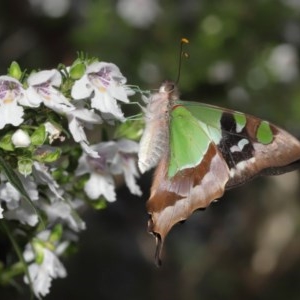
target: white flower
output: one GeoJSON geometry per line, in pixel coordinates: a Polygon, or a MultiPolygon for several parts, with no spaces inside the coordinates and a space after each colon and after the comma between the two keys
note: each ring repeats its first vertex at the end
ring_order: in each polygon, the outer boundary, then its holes
{"type": "Polygon", "coordinates": [[[98,158],[90,157],[85,153],[80,157],[78,166],[76,172],[77,177],[86,173],[90,173],[90,178],[86,183],[84,189],[85,192],[90,199],[95,200],[101,196],[105,197],[107,201],[112,202],[116,200],[116,196],[114,182],[113,178],[109,171],[109,164],[113,159],[117,152],[117,148],[115,142],[106,142],[91,146],[92,149],[98,152],[99,156],[98,158]]]}
{"type": "Polygon", "coordinates": [[[101,112],[105,119],[114,118],[123,121],[125,120],[123,113],[117,103],[117,100],[127,103],[129,103],[128,96],[133,94],[133,91],[128,88],[125,84],[126,80],[117,66],[111,63],[101,62],[95,62],[88,66],[85,75],[74,83],[71,93],[72,97],[77,100],[91,97],[91,106],[101,112]]]}
{"type": "Polygon", "coordinates": [[[34,226],[38,223],[38,217],[33,207],[29,204],[27,200],[23,199],[24,200],[21,200],[19,205],[16,209],[10,210],[5,211],[4,214],[5,219],[12,220],[16,220],[25,225],[34,226]]]}
{"type": "Polygon", "coordinates": [[[61,142],[64,141],[65,137],[60,135],[61,133],[61,129],[56,126],[50,122],[47,122],[44,124],[45,128],[45,129],[49,136],[49,142],[51,145],[53,141],[57,139],[59,139],[61,142]]]}
{"type": "Polygon", "coordinates": [[[90,110],[82,108],[79,108],[67,114],[67,118],[69,123],[69,129],[73,137],[74,141],[80,143],[84,151],[88,154],[93,157],[97,157],[99,156],[97,152],[93,150],[89,147],[86,135],[83,128],[84,127],[91,129],[93,124],[98,124],[102,123],[100,116],[95,113],[94,110],[90,110]]]}
{"type": "MultiPolygon", "coordinates": [[[[31,264],[28,267],[28,272],[32,283],[35,296],[40,299],[44,296],[48,294],[51,285],[52,279],[59,278],[64,278],[67,274],[65,268],[57,257],[59,245],[56,247],[57,251],[52,251],[41,245],[43,244],[36,244],[39,242],[35,242],[35,245],[38,249],[40,255],[42,254],[42,263],[37,263],[34,261],[35,257],[35,253],[31,245],[29,244],[26,245],[25,250],[23,254],[25,260],[31,264]]],[[[51,233],[47,230],[39,234],[38,239],[46,241],[51,233]]],[[[27,277],[25,274],[24,279],[25,283],[30,283],[27,277]]],[[[67,243],[61,250],[62,253],[64,251],[67,245],[67,243]]]]}
{"type": "Polygon", "coordinates": [[[117,142],[118,151],[113,161],[111,168],[113,174],[123,174],[124,176],[125,182],[131,193],[136,195],[141,196],[142,193],[139,186],[136,184],[136,180],[139,176],[139,174],[136,163],[136,155],[139,149],[139,144],[131,140],[126,139],[122,139],[117,142]]]}
{"type": "Polygon", "coordinates": [[[29,87],[26,91],[27,98],[23,100],[21,104],[29,106],[33,106],[38,107],[42,102],[46,106],[55,111],[59,113],[65,113],[75,109],[75,108],[61,92],[57,88],[61,85],[62,81],[62,76],[57,70],[53,69],[51,70],[46,70],[31,74],[28,78],[28,83],[29,87]]]}
{"type": "MultiPolygon", "coordinates": [[[[6,219],[12,220],[16,220],[23,224],[27,224],[31,226],[35,226],[38,222],[38,218],[35,211],[31,205],[22,196],[15,188],[10,182],[3,182],[0,186],[0,199],[6,203],[7,210],[3,214],[6,219]]],[[[33,202],[39,199],[39,197],[36,184],[31,176],[23,177],[25,176],[21,175],[19,177],[28,195],[33,202]]]]}
{"type": "Polygon", "coordinates": [[[86,183],[84,189],[88,197],[92,199],[97,199],[101,196],[103,196],[110,202],[115,201],[116,199],[114,180],[113,179],[112,174],[123,174],[125,178],[125,182],[132,193],[137,195],[141,195],[141,190],[136,184],[135,178],[138,177],[138,173],[136,165],[136,160],[135,156],[138,150],[138,143],[124,139],[117,142],[110,141],[110,142],[101,143],[91,146],[91,148],[98,152],[100,156],[99,158],[93,158],[84,153],[79,160],[78,167],[76,171],[76,175],[79,176],[89,172],[90,178],[86,183]]]}
{"type": "Polygon", "coordinates": [[[20,193],[16,190],[10,182],[5,182],[0,185],[0,199],[1,199],[6,202],[7,208],[10,209],[14,209],[18,207],[19,205],[19,201],[21,197],[20,193]]]}
{"type": "Polygon", "coordinates": [[[48,221],[51,223],[57,222],[57,220],[62,220],[66,222],[70,228],[77,232],[86,228],[85,222],[81,220],[76,211],[75,210],[83,204],[83,202],[79,200],[76,201],[72,200],[72,201],[65,203],[67,202],[59,201],[55,201],[52,203],[43,203],[42,207],[44,212],[46,213],[48,217],[48,221]]]}
{"type": "Polygon", "coordinates": [[[33,165],[33,174],[35,178],[36,182],[40,183],[47,186],[53,194],[57,199],[63,199],[61,195],[62,191],[60,189],[59,191],[59,186],[52,176],[48,171],[48,168],[43,164],[38,162],[34,162],[33,165]]]}
{"type": "Polygon", "coordinates": [[[111,176],[107,174],[99,174],[95,172],[91,174],[90,178],[86,183],[84,189],[86,193],[89,197],[90,198],[94,200],[98,199],[102,194],[108,202],[113,202],[116,200],[116,196],[114,182],[112,176],[111,176]]]}
{"type": "Polygon", "coordinates": [[[24,111],[23,107],[19,106],[18,104],[24,96],[24,90],[20,82],[13,78],[8,76],[0,76],[0,129],[3,129],[5,125],[10,124],[16,126],[20,125],[23,121],[23,117],[24,111]]]}
{"type": "MultiPolygon", "coordinates": [[[[0,199],[1,199],[6,202],[6,205],[9,210],[12,210],[17,208],[22,197],[22,196],[17,190],[10,182],[6,181],[7,182],[2,182],[0,186],[0,199]]],[[[36,184],[31,176],[26,177],[22,175],[18,175],[28,195],[32,201],[35,201],[39,199],[37,188],[36,184]]]]}
{"type": "Polygon", "coordinates": [[[27,132],[21,129],[18,129],[12,136],[12,143],[13,143],[15,147],[28,147],[31,143],[30,137],[29,136],[27,132]]]}

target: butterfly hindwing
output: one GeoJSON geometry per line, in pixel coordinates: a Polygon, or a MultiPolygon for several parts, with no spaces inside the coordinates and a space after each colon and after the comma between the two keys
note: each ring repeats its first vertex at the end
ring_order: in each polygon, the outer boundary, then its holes
{"type": "Polygon", "coordinates": [[[229,178],[229,171],[227,165],[217,147],[212,143],[210,143],[207,151],[198,165],[178,171],[172,178],[168,177],[168,159],[162,159],[156,169],[150,197],[147,203],[147,210],[150,216],[148,227],[148,231],[152,233],[156,236],[157,247],[156,254],[156,260],[159,265],[162,246],[165,238],[169,231],[175,224],[188,218],[196,209],[205,208],[214,200],[222,196],[224,192],[225,185],[229,178]]]}
{"type": "Polygon", "coordinates": [[[188,218],[196,209],[207,207],[213,200],[222,196],[224,192],[225,185],[229,178],[229,169],[218,148],[202,126],[192,114],[182,106],[175,106],[171,112],[169,150],[165,152],[165,157],[162,158],[156,170],[150,196],[147,205],[147,209],[151,217],[149,224],[149,231],[155,234],[158,246],[157,251],[157,262],[160,258],[160,251],[165,237],[173,225],[188,218]]]}

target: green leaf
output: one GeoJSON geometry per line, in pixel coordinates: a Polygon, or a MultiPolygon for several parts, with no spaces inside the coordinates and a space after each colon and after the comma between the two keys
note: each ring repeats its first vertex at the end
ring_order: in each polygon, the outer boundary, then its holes
{"type": "Polygon", "coordinates": [[[136,141],[140,139],[142,135],[144,126],[144,121],[142,120],[127,120],[127,121],[119,125],[116,130],[114,135],[115,139],[125,138],[136,141]]]}
{"type": "Polygon", "coordinates": [[[47,136],[45,127],[44,125],[40,125],[33,133],[30,138],[32,144],[37,146],[42,145],[45,141],[47,136]]]}
{"type": "Polygon", "coordinates": [[[61,239],[63,232],[63,228],[61,224],[56,224],[52,230],[52,231],[48,240],[51,244],[52,243],[59,241],[61,239]]]}
{"type": "Polygon", "coordinates": [[[31,159],[27,158],[20,158],[18,161],[18,170],[21,174],[25,176],[25,177],[31,174],[32,172],[33,161],[31,159]]]}
{"type": "Polygon", "coordinates": [[[100,199],[95,201],[96,200],[90,200],[89,203],[92,207],[98,210],[105,209],[107,207],[107,203],[105,199],[101,197],[100,199]]]}
{"type": "Polygon", "coordinates": [[[14,146],[11,139],[12,135],[13,134],[9,133],[2,137],[2,139],[0,141],[0,148],[2,148],[4,150],[8,151],[12,151],[14,150],[14,146]]]}

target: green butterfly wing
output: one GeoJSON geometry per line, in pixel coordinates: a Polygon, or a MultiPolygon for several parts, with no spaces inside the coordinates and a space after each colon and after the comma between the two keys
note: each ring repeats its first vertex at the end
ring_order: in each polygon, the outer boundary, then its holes
{"type": "Polygon", "coordinates": [[[193,116],[187,109],[182,106],[178,106],[171,111],[170,133],[170,153],[168,173],[169,178],[174,177],[175,174],[181,170],[194,167],[200,163],[208,149],[211,140],[205,129],[193,116]]]}

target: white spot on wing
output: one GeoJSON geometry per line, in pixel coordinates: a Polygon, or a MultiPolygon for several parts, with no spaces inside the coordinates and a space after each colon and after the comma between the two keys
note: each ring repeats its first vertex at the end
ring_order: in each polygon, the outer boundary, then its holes
{"type": "Polygon", "coordinates": [[[241,152],[241,149],[236,145],[234,145],[230,147],[230,152],[232,153],[237,152],[241,152]]]}
{"type": "Polygon", "coordinates": [[[230,177],[232,178],[236,175],[238,175],[242,173],[248,166],[254,163],[255,163],[255,157],[253,157],[248,160],[245,160],[238,163],[235,167],[230,169],[230,177]]]}
{"type": "Polygon", "coordinates": [[[249,141],[246,139],[242,139],[238,142],[238,146],[241,150],[242,151],[245,145],[249,144],[249,141]]]}
{"type": "Polygon", "coordinates": [[[234,146],[230,147],[230,150],[232,153],[237,152],[242,152],[245,145],[249,144],[249,141],[246,139],[241,139],[238,143],[237,145],[232,145],[234,146]]]}

